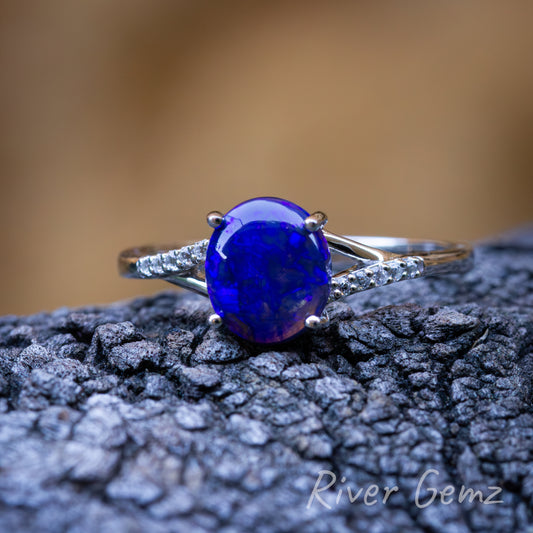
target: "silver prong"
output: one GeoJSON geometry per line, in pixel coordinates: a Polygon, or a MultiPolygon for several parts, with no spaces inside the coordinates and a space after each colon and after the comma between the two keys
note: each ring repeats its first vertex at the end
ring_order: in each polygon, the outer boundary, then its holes
{"type": "Polygon", "coordinates": [[[315,315],[311,315],[306,318],[305,322],[305,326],[310,329],[317,329],[321,324],[321,318],[315,315]]]}
{"type": "Polygon", "coordinates": [[[213,211],[207,214],[207,222],[210,227],[215,228],[219,227],[222,224],[224,215],[221,213],[217,211],[213,211]]]}
{"type": "Polygon", "coordinates": [[[209,316],[208,321],[209,324],[214,327],[218,327],[221,326],[222,322],[222,318],[217,313],[213,313],[213,314],[209,316]]]}
{"type": "Polygon", "coordinates": [[[304,224],[306,229],[311,232],[315,232],[321,229],[327,222],[327,216],[323,212],[317,211],[307,217],[304,224]]]}

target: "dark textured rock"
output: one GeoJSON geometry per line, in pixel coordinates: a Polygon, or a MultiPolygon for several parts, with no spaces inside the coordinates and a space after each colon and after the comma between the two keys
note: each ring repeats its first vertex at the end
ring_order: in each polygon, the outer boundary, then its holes
{"type": "Polygon", "coordinates": [[[465,275],[408,281],[366,292],[331,307],[329,327],[274,348],[253,346],[205,325],[210,311],[208,300],[184,293],[170,292],[113,306],[59,311],[27,317],[0,317],[0,531],[56,532],[121,531],[261,532],[282,531],[336,532],[367,531],[525,532],[533,527],[533,228],[485,242],[477,250],[476,268],[465,275]],[[319,494],[329,509],[316,500],[307,505],[321,470],[325,482],[336,475],[335,485],[319,494]],[[479,502],[493,491],[490,487],[501,487],[496,504],[479,502]],[[427,477],[416,506],[417,487],[424,473],[427,477]],[[434,488],[442,492],[428,505],[434,488]],[[383,493],[397,487],[384,502],[383,493]]]}
{"type": "Polygon", "coordinates": [[[137,370],[142,366],[150,365],[154,366],[158,366],[161,353],[161,349],[159,345],[155,343],[147,341],[135,341],[113,347],[108,355],[108,361],[110,366],[115,369],[121,371],[133,371],[137,370]]]}

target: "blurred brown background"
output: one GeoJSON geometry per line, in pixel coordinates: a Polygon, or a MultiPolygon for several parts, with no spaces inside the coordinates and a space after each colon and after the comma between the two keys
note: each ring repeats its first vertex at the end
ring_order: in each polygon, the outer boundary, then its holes
{"type": "Polygon", "coordinates": [[[106,302],[171,287],[161,282],[123,280],[116,273],[116,254],[131,245],[208,237],[205,213],[213,209],[224,211],[252,196],[271,195],[287,198],[308,209],[328,212],[332,232],[462,239],[477,239],[530,220],[533,185],[533,61],[533,2],[412,2],[406,3],[320,2],[88,1],[5,2],[0,9],[0,220],[2,248],[0,266],[0,314],[33,312],[57,307],[106,302]]]}

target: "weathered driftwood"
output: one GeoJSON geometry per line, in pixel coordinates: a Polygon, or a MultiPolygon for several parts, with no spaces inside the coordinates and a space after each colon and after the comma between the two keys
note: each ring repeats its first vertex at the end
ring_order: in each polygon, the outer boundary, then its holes
{"type": "Polygon", "coordinates": [[[203,531],[407,532],[424,531],[525,531],[533,522],[533,228],[486,243],[477,250],[476,268],[466,276],[415,280],[362,293],[343,304],[334,304],[331,324],[325,330],[267,350],[240,343],[222,330],[212,331],[205,324],[210,309],[207,300],[175,292],[115,305],[0,319],[0,531],[70,532],[203,531]],[[484,502],[470,500],[468,489],[481,491],[484,502]],[[430,504],[434,488],[443,491],[430,504]],[[322,490],[335,475],[337,479],[330,489],[322,490]]]}

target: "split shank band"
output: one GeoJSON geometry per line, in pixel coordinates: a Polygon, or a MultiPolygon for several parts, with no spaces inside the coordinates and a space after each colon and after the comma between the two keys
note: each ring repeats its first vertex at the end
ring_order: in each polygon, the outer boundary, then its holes
{"type": "MultiPolygon", "coordinates": [[[[359,236],[343,236],[322,230],[332,254],[333,275],[331,285],[330,301],[343,298],[361,291],[400,281],[417,278],[423,276],[465,272],[471,268],[473,259],[472,248],[469,243],[410,239],[406,238],[359,236]]],[[[208,240],[202,240],[188,245],[146,246],[127,249],[119,255],[119,270],[122,276],[131,278],[152,279],[161,279],[203,295],[208,295],[204,266],[208,240]]]]}
{"type": "Polygon", "coordinates": [[[427,275],[464,272],[471,267],[472,250],[469,244],[382,237],[343,236],[324,230],[328,217],[320,210],[310,214],[294,203],[276,197],[258,197],[243,202],[224,214],[214,210],[207,214],[207,223],[213,230],[211,237],[188,245],[150,246],[126,250],[119,255],[119,269],[123,276],[146,279],[159,278],[209,297],[215,312],[209,317],[209,324],[219,327],[223,322],[231,332],[244,339],[260,344],[273,344],[292,339],[306,328],[314,329],[328,324],[327,304],[365,290],[427,275]]]}

